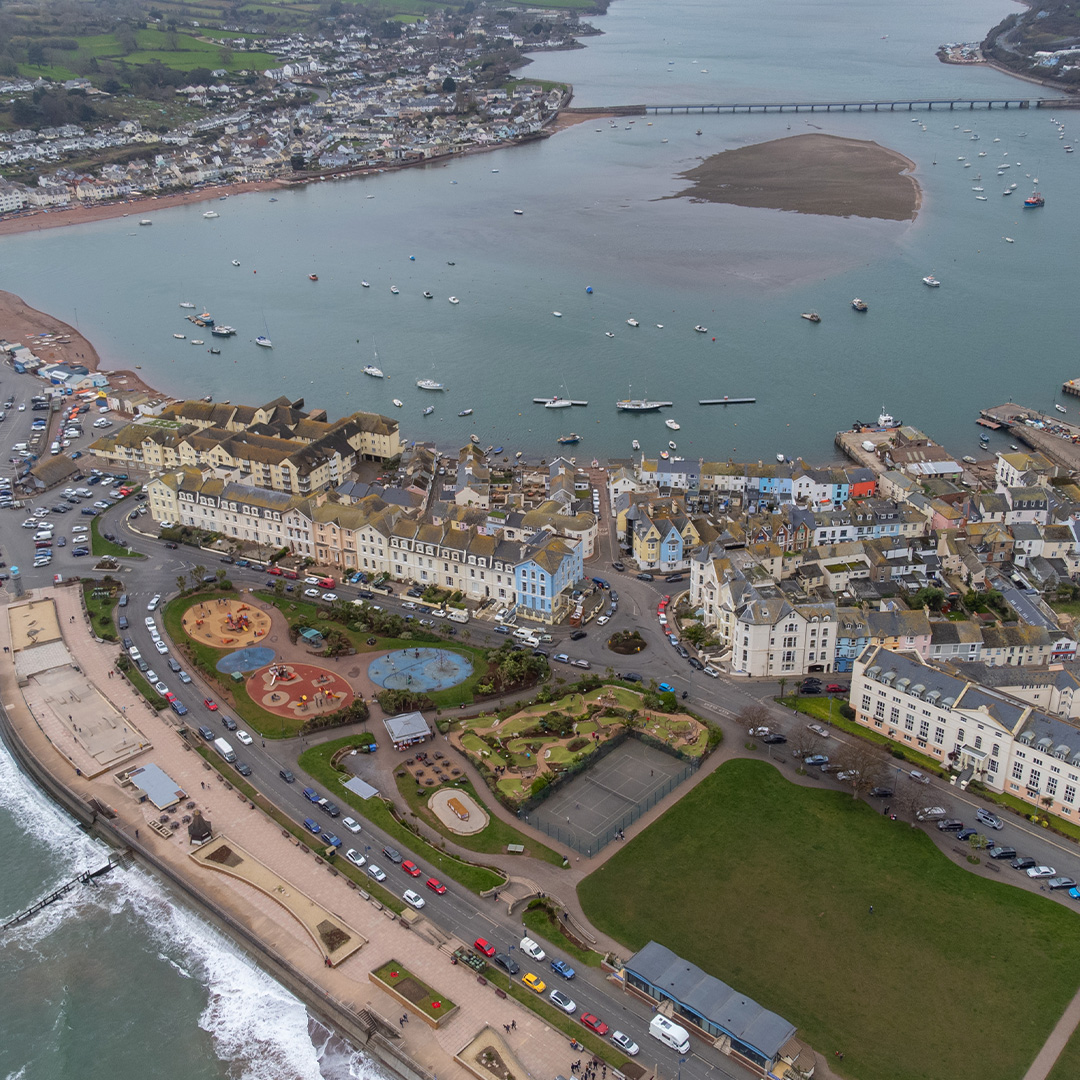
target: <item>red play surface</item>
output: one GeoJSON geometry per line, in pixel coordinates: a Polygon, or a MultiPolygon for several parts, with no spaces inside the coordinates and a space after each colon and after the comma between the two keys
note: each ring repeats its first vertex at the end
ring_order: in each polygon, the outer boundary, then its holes
{"type": "Polygon", "coordinates": [[[246,688],[252,699],[269,711],[281,716],[301,719],[337,711],[351,703],[355,694],[345,679],[326,669],[314,665],[279,662],[260,669],[247,679],[246,688]],[[284,673],[274,678],[274,672],[284,673]]]}

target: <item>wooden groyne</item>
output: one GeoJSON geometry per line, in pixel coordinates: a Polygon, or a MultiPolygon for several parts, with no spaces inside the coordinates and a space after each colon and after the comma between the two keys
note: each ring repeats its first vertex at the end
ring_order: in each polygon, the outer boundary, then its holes
{"type": "Polygon", "coordinates": [[[106,874],[123,861],[121,855],[110,856],[106,864],[93,871],[86,871],[65,883],[27,909],[0,925],[0,932],[4,932],[29,920],[47,907],[58,901],[78,886],[90,884],[100,877],[106,874]]]}

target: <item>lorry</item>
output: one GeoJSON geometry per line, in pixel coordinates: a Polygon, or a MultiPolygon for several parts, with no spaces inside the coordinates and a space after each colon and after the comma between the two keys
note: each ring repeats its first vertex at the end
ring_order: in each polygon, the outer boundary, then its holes
{"type": "Polygon", "coordinates": [[[652,1018],[649,1027],[649,1034],[680,1054],[686,1054],[690,1048],[689,1036],[687,1031],[664,1016],[658,1014],[652,1018]]]}
{"type": "Polygon", "coordinates": [[[215,749],[224,760],[231,764],[236,762],[236,755],[232,747],[224,738],[220,738],[213,739],[213,745],[215,749]]]}

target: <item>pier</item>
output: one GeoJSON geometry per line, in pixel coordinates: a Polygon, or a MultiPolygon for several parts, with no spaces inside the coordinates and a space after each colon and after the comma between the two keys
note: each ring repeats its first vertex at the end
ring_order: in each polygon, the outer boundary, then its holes
{"type": "Polygon", "coordinates": [[[1040,452],[1055,464],[1074,471],[1080,469],[1080,425],[1068,421],[1057,415],[1046,415],[1035,409],[1009,402],[1004,405],[981,410],[980,419],[993,421],[1005,428],[1013,438],[1040,452]]]}
{"type": "Polygon", "coordinates": [[[86,871],[77,877],[70,880],[37,902],[29,908],[0,925],[0,932],[4,932],[29,920],[42,910],[59,900],[79,885],[90,884],[98,878],[109,872],[123,860],[120,856],[111,856],[106,864],[94,871],[86,871]]]}
{"type": "Polygon", "coordinates": [[[737,113],[800,112],[897,111],[969,110],[1003,108],[1029,109],[1031,105],[1030,99],[1014,98],[982,98],[964,99],[943,98],[939,99],[914,99],[847,101],[786,102],[744,102],[660,105],[646,105],[642,107],[646,114],[737,113]]]}
{"type": "MultiPolygon", "coordinates": [[[[545,405],[555,399],[548,397],[544,398],[536,398],[532,399],[534,403],[543,404],[545,405]]],[[[588,405],[588,400],[572,400],[571,398],[570,403],[573,406],[578,406],[583,407],[588,405]]]]}
{"type": "Polygon", "coordinates": [[[712,405],[732,405],[756,403],[756,398],[752,397],[740,397],[732,398],[726,396],[720,399],[699,399],[699,405],[705,406],[712,405]]]}
{"type": "Polygon", "coordinates": [[[1071,379],[1062,384],[1062,392],[1067,395],[1080,396],[1080,379],[1071,379]]]}

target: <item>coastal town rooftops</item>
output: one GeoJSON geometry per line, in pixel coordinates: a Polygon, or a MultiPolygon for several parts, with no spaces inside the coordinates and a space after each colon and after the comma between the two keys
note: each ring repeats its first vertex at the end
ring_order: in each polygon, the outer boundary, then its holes
{"type": "Polygon", "coordinates": [[[676,1006],[674,1020],[685,1019],[706,1030],[718,1028],[739,1042],[757,1051],[769,1061],[775,1059],[781,1049],[795,1033],[796,1028],[782,1017],[768,1010],[655,941],[651,941],[625,963],[627,974],[643,984],[651,997],[673,1001],[676,1006]]]}

